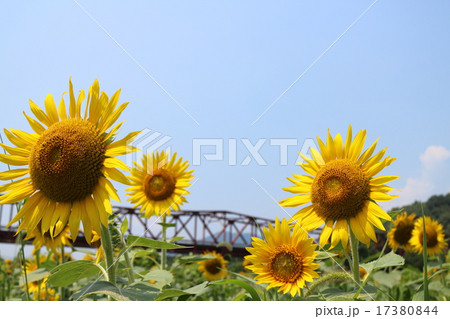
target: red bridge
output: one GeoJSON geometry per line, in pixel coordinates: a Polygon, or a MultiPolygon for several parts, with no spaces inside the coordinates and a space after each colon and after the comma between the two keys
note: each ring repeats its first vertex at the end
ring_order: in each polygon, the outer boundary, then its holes
{"type": "MultiPolygon", "coordinates": [[[[166,223],[171,223],[174,227],[167,228],[167,238],[174,238],[176,244],[190,246],[191,248],[179,249],[175,252],[184,253],[192,252],[200,253],[206,250],[217,250],[223,253],[230,253],[236,256],[242,256],[247,254],[245,247],[251,246],[251,237],[262,237],[261,229],[269,223],[273,223],[273,220],[226,211],[217,211],[187,210],[170,213],[172,214],[166,217],[166,223]]],[[[141,217],[138,211],[131,208],[119,207],[114,207],[114,212],[119,222],[123,221],[126,216],[128,223],[128,229],[125,235],[134,235],[157,240],[161,238],[161,227],[158,223],[162,222],[161,217],[153,217],[149,219],[141,217]]],[[[0,205],[0,242],[14,243],[17,223],[8,228],[5,227],[16,214],[15,205],[0,205]]],[[[89,247],[83,236],[79,236],[75,242],[74,246],[89,247]]]]}

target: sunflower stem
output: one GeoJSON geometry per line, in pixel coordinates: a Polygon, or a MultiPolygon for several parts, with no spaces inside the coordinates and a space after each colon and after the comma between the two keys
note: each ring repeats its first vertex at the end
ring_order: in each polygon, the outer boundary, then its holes
{"type": "Polygon", "coordinates": [[[105,254],[106,260],[106,267],[107,269],[109,282],[113,283],[111,284],[116,284],[116,277],[114,263],[114,257],[112,241],[110,232],[109,227],[105,227],[102,223],[101,226],[101,241],[103,250],[105,254]]]}
{"type": "Polygon", "coordinates": [[[121,234],[121,239],[123,247],[123,253],[127,269],[128,280],[129,284],[130,284],[134,283],[135,279],[134,280],[135,276],[133,265],[130,259],[124,238],[123,239],[123,234],[121,234]]]}
{"type": "MultiPolygon", "coordinates": [[[[64,264],[65,262],[65,255],[64,244],[61,244],[61,264],[64,264]]],[[[61,301],[63,301],[65,297],[65,287],[61,287],[60,290],[61,301]]]]}
{"type": "Polygon", "coordinates": [[[351,250],[352,256],[352,267],[353,277],[357,285],[360,286],[361,283],[359,269],[359,262],[358,243],[359,243],[356,237],[351,229],[351,227],[349,227],[350,233],[351,250]]]}
{"type": "Polygon", "coordinates": [[[26,291],[26,295],[27,301],[30,301],[30,297],[28,283],[27,271],[26,266],[26,262],[24,250],[24,245],[25,245],[23,237],[23,233],[22,230],[19,234],[19,240],[21,247],[21,256],[24,274],[26,291]]]}
{"type": "MultiPolygon", "coordinates": [[[[167,250],[165,249],[161,249],[161,269],[165,271],[167,259],[167,250]]],[[[165,242],[166,242],[166,231],[167,227],[165,226],[166,220],[166,216],[167,215],[163,214],[162,221],[163,224],[162,229],[162,241],[165,242]]]]}
{"type": "Polygon", "coordinates": [[[428,280],[428,273],[427,268],[428,270],[427,263],[427,238],[426,233],[425,216],[423,208],[423,205],[421,205],[422,210],[423,226],[423,260],[424,264],[423,269],[423,276],[424,296],[424,301],[429,301],[428,280]]]}

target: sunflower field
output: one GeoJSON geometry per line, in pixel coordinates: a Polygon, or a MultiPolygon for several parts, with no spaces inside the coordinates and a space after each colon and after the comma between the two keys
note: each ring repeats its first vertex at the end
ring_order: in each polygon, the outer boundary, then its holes
{"type": "Polygon", "coordinates": [[[399,177],[380,174],[396,160],[386,155],[387,149],[376,151],[378,140],[365,149],[366,129],[353,134],[351,124],[346,136],[328,134],[324,140],[317,138],[319,149],[310,148],[312,159],[302,155],[304,161],[288,180],[290,184],[283,189],[291,195],[279,202],[281,207],[298,207],[298,212],[288,218],[277,217],[274,222],[260,228],[260,236],[253,238],[244,258],[234,257],[222,247],[199,254],[177,254],[176,250],[185,247],[174,243],[181,238],[168,238],[167,230],[175,225],[165,222],[171,211],[178,211],[187,200],[194,172],[180,156],[161,151],[143,155],[140,161],[126,163],[117,157],[138,151],[131,144],[141,131],[130,132],[123,139],[115,139],[123,123],[119,118],[129,103],[119,104],[120,89],[110,97],[101,90],[96,79],[86,94],[82,91],[76,96],[70,80],[67,102],[63,95],[58,104],[50,94],[44,99],[44,109],[30,100],[30,108],[34,118],[23,112],[33,132],[5,128],[4,133],[11,145],[0,143],[5,154],[0,154],[0,160],[10,168],[0,174],[0,204],[15,204],[18,211],[7,227],[18,223],[17,243],[21,249],[13,259],[0,259],[0,300],[37,300],[41,301],[94,300],[159,301],[163,300],[286,301],[290,300],[331,301],[379,300],[388,301],[446,301],[450,299],[449,272],[450,264],[447,240],[442,224],[420,211],[412,212],[400,210],[386,212],[378,203],[395,198],[388,183],[399,177]],[[129,226],[126,218],[120,224],[113,213],[111,200],[121,201],[113,183],[121,183],[127,186],[127,200],[144,218],[157,217],[163,236],[158,240],[124,234],[129,226]],[[91,248],[87,250],[76,248],[73,244],[80,231],[91,248]],[[23,249],[28,240],[34,247],[32,255],[27,257],[23,249]],[[320,232],[319,237],[309,236],[312,230],[320,232]],[[419,260],[420,264],[404,261],[419,260]],[[84,257],[74,259],[75,253],[84,257]]]}

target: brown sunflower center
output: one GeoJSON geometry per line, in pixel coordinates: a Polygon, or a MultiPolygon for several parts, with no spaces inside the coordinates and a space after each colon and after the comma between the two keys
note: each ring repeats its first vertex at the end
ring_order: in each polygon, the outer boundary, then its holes
{"type": "Polygon", "coordinates": [[[363,172],[356,164],[349,160],[345,159],[340,159],[328,163],[319,170],[313,181],[311,195],[314,208],[321,217],[337,220],[345,219],[356,216],[362,209],[366,201],[369,197],[370,191],[369,179],[365,176],[363,172]]]}
{"type": "Polygon", "coordinates": [[[412,235],[412,232],[414,228],[414,224],[409,222],[405,220],[406,221],[399,222],[394,232],[394,240],[399,244],[404,246],[404,245],[408,244],[409,241],[412,235]]]}
{"type": "Polygon", "coordinates": [[[213,275],[219,273],[222,267],[223,267],[222,264],[219,259],[216,258],[216,259],[209,260],[205,262],[205,267],[206,271],[213,275]]]}
{"type": "Polygon", "coordinates": [[[301,274],[303,269],[302,264],[295,255],[289,252],[283,251],[275,255],[270,264],[271,271],[274,277],[278,280],[284,282],[292,282],[296,281],[301,274]]]}
{"type": "Polygon", "coordinates": [[[147,197],[151,200],[164,200],[170,197],[173,193],[176,185],[176,181],[175,177],[164,169],[157,169],[153,175],[147,175],[144,182],[144,191],[147,197]]]}
{"type": "MultiPolygon", "coordinates": [[[[435,247],[438,243],[438,235],[436,230],[434,229],[436,228],[426,226],[427,247],[431,248],[435,247]]],[[[422,246],[423,244],[423,232],[424,231],[420,232],[419,240],[422,246]]]]}
{"type": "Polygon", "coordinates": [[[99,130],[91,123],[82,119],[68,119],[56,123],[51,126],[45,131],[31,150],[30,163],[30,173],[32,181],[36,188],[43,192],[45,196],[54,201],[59,202],[70,202],[83,199],[92,193],[98,182],[105,157],[106,148],[103,142],[99,130]]]}

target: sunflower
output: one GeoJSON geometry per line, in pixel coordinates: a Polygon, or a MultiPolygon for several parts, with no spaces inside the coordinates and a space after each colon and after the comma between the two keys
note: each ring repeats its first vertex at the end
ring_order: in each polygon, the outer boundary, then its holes
{"type": "Polygon", "coordinates": [[[246,267],[257,275],[255,278],[258,284],[263,283],[268,283],[267,289],[274,287],[280,287],[277,291],[285,293],[290,292],[291,296],[295,296],[305,285],[306,281],[311,282],[320,276],[314,270],[320,266],[313,262],[316,255],[315,249],[317,245],[313,244],[313,239],[307,237],[307,233],[296,224],[294,226],[292,232],[287,220],[283,218],[281,222],[276,218],[274,228],[271,223],[267,228],[263,227],[264,240],[259,238],[253,237],[252,247],[246,248],[251,255],[244,256],[252,265],[246,267]]]}
{"type": "Polygon", "coordinates": [[[406,252],[414,251],[410,243],[410,240],[412,236],[412,232],[414,228],[416,215],[412,214],[408,215],[405,211],[404,213],[400,214],[393,223],[393,227],[390,230],[388,234],[388,243],[389,247],[395,251],[401,246],[406,252]]]}
{"type": "Polygon", "coordinates": [[[213,255],[215,258],[207,260],[199,261],[198,263],[199,265],[198,270],[203,273],[203,274],[208,281],[213,281],[223,279],[227,276],[227,268],[226,266],[228,262],[224,258],[221,254],[214,251],[210,251],[206,250],[202,255],[203,256],[213,255]]]}
{"type": "Polygon", "coordinates": [[[4,260],[5,266],[5,270],[6,274],[10,275],[13,274],[14,270],[12,260],[8,259],[6,259],[4,260]]]}
{"type": "Polygon", "coordinates": [[[135,167],[131,168],[131,176],[128,177],[131,181],[131,187],[127,188],[129,199],[131,203],[135,204],[133,208],[141,207],[139,212],[144,213],[145,217],[149,218],[153,215],[162,215],[166,213],[170,215],[170,209],[177,211],[183,203],[187,202],[184,196],[190,193],[184,188],[191,186],[189,182],[194,178],[192,174],[193,170],[187,171],[189,165],[188,161],[182,162],[182,158],[177,159],[177,155],[175,152],[170,159],[166,152],[156,152],[151,155],[144,155],[142,159],[142,165],[134,162],[135,167]]]}
{"type": "Polygon", "coordinates": [[[96,79],[89,90],[84,115],[80,109],[86,94],[81,90],[76,100],[72,84],[69,79],[69,103],[68,113],[62,96],[58,107],[50,93],[45,99],[45,112],[30,100],[30,109],[38,120],[24,114],[35,133],[28,133],[15,129],[5,130],[5,134],[15,147],[0,144],[9,155],[0,154],[0,161],[6,164],[25,167],[0,173],[0,180],[16,180],[0,187],[0,192],[8,192],[0,197],[0,204],[14,203],[29,198],[7,227],[23,218],[17,231],[25,230],[30,234],[40,225],[41,234],[49,231],[56,237],[59,233],[54,229],[58,221],[63,225],[69,224],[73,241],[77,237],[80,221],[82,222],[86,239],[90,243],[93,229],[100,233],[102,224],[107,227],[108,214],[112,214],[110,198],[119,201],[119,197],[109,179],[128,184],[128,179],[117,168],[128,170],[127,166],[120,160],[114,157],[132,152],[134,148],[128,145],[139,132],[132,132],[119,141],[113,142],[115,135],[123,122],[112,127],[128,103],[122,104],[116,108],[120,93],[120,89],[110,98],[103,92],[99,92],[99,84],[96,79]]]}
{"type": "MultiPolygon", "coordinates": [[[[445,235],[443,231],[443,227],[438,221],[434,220],[427,216],[425,218],[425,226],[427,242],[427,254],[430,256],[441,254],[447,245],[444,239],[445,235]]],[[[423,218],[418,218],[415,223],[410,242],[416,252],[421,253],[423,252],[423,218]]]]}
{"type": "Polygon", "coordinates": [[[362,153],[366,137],[366,130],[360,131],[352,141],[352,128],[350,124],[347,136],[344,144],[340,133],[333,139],[328,130],[326,145],[318,136],[319,152],[311,147],[312,160],[300,154],[307,163],[299,164],[308,175],[295,175],[287,179],[296,185],[287,187],[283,189],[297,195],[280,201],[280,206],[293,207],[307,205],[296,213],[290,221],[299,223],[307,232],[324,225],[320,238],[320,246],[324,247],[331,236],[331,249],[341,242],[345,249],[349,241],[349,228],[359,240],[369,246],[370,240],[377,241],[373,226],[385,230],[380,218],[387,220],[391,220],[390,216],[374,201],[386,201],[397,197],[386,193],[394,189],[384,184],[398,178],[397,176],[385,176],[373,177],[390,164],[396,159],[388,157],[382,159],[385,154],[385,148],[373,156],[378,140],[362,153]]]}
{"type": "Polygon", "coordinates": [[[40,289],[32,294],[32,299],[36,301],[58,301],[60,298],[55,289],[51,288],[48,287],[45,280],[40,284],[40,289]]]}
{"type": "MultiPolygon", "coordinates": [[[[34,255],[31,259],[27,259],[25,263],[25,268],[27,276],[32,272],[37,270],[39,269],[41,264],[45,262],[47,260],[47,256],[41,255],[39,255],[39,263],[36,255],[34,255]]],[[[40,289],[41,281],[28,281],[28,289],[29,293],[38,293],[39,289],[40,289]]],[[[44,282],[48,277],[48,276],[43,279],[44,282]]],[[[25,277],[25,273],[23,270],[22,273],[25,277]]],[[[24,284],[24,289],[26,289],[25,285],[24,284]]]]}
{"type": "Polygon", "coordinates": [[[68,224],[65,227],[62,226],[60,221],[58,221],[53,231],[55,232],[59,232],[58,236],[53,236],[50,231],[50,230],[42,234],[39,226],[32,232],[28,235],[26,239],[34,238],[33,243],[35,249],[39,249],[45,245],[49,251],[50,250],[55,253],[59,250],[61,250],[61,246],[72,246],[70,242],[70,232],[68,224]],[[63,231],[59,231],[60,227],[63,227],[63,231]]]}

